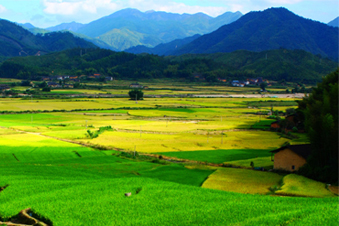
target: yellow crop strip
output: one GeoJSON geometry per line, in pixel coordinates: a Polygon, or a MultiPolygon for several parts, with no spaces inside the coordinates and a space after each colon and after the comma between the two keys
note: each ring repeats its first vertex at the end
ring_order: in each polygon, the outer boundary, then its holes
{"type": "Polygon", "coordinates": [[[131,151],[135,149],[139,152],[149,153],[160,152],[187,151],[207,150],[226,149],[270,149],[278,147],[288,140],[284,138],[279,138],[278,134],[261,131],[241,131],[228,133],[222,136],[221,134],[217,135],[205,134],[207,135],[187,133],[169,134],[146,133],[142,131],[126,132],[118,132],[114,131],[112,132],[106,132],[102,134],[97,138],[88,140],[81,140],[81,141],[99,145],[118,148],[131,151]]]}
{"type": "Polygon", "coordinates": [[[305,177],[299,175],[293,174],[289,174],[283,178],[283,185],[280,190],[279,190],[275,192],[276,194],[285,195],[297,196],[318,197],[334,197],[335,195],[330,191],[326,188],[326,184],[321,182],[315,181],[305,177]]]}
{"type": "Polygon", "coordinates": [[[223,168],[218,168],[214,173],[209,176],[207,180],[203,183],[202,187],[227,191],[243,193],[250,194],[265,194],[269,192],[270,187],[277,184],[281,180],[282,176],[274,173],[257,171],[245,169],[223,168]]]}

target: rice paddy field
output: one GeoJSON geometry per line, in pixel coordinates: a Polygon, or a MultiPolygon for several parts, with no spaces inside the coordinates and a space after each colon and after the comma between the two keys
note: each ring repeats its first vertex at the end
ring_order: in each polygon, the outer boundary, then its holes
{"type": "Polygon", "coordinates": [[[326,188],[325,184],[298,177],[249,169],[252,161],[255,167],[272,168],[269,151],[279,147],[285,143],[300,144],[309,142],[305,134],[295,134],[295,138],[291,139],[276,132],[269,131],[270,124],[275,119],[269,119],[267,113],[272,108],[283,111],[297,106],[292,99],[250,98],[148,98],[137,102],[122,98],[82,98],[43,100],[22,100],[14,98],[0,99],[0,110],[6,114],[0,114],[0,223],[11,221],[22,209],[31,208],[34,216],[50,225],[237,225],[338,225],[338,198],[326,188]],[[241,168],[220,167],[221,164],[236,166],[241,168]],[[272,187],[280,188],[272,192],[272,187]]]}

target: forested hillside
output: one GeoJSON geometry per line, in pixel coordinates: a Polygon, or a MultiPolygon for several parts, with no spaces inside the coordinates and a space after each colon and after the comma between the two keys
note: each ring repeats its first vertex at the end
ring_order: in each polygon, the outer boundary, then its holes
{"type": "Polygon", "coordinates": [[[18,25],[14,23],[4,20],[0,20],[0,56],[4,56],[8,57],[19,56],[40,55],[51,52],[57,51],[61,51],[66,49],[78,47],[87,48],[91,48],[95,47],[95,45],[80,38],[75,37],[71,33],[67,32],[56,32],[45,34],[41,34],[35,35],[18,25]]]}
{"type": "Polygon", "coordinates": [[[232,52],[238,50],[260,51],[283,48],[292,50],[297,49],[301,49],[315,54],[319,54],[337,60],[338,58],[338,29],[319,22],[306,19],[296,15],[284,8],[271,8],[260,12],[251,12],[243,16],[238,20],[228,25],[226,25],[211,33],[203,36],[186,45],[174,53],[177,55],[192,53],[203,53],[232,52]]]}
{"type": "Polygon", "coordinates": [[[273,80],[282,80],[309,83],[315,83],[321,80],[321,77],[333,71],[337,68],[337,63],[325,58],[311,54],[301,50],[287,50],[283,49],[260,52],[238,51],[231,53],[222,53],[207,55],[187,55],[176,57],[162,57],[148,54],[138,55],[122,52],[114,52],[109,50],[97,49],[85,49],[77,48],[60,52],[47,54],[39,57],[35,56],[21,57],[12,58],[4,62],[0,67],[0,77],[27,79],[39,79],[44,76],[55,75],[89,75],[95,73],[99,73],[105,76],[111,76],[117,79],[131,79],[174,78],[192,81],[196,81],[198,77],[208,82],[218,82],[218,78],[235,79],[245,79],[251,77],[262,77],[273,80]]]}

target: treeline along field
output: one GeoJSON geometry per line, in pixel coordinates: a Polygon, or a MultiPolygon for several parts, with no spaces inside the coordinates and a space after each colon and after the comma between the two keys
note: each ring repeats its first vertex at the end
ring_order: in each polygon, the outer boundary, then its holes
{"type": "Polygon", "coordinates": [[[230,53],[221,53],[206,55],[186,55],[174,57],[162,57],[154,55],[136,55],[124,52],[114,52],[109,50],[99,49],[83,49],[77,48],[55,53],[52,53],[37,57],[33,56],[12,58],[5,61],[0,65],[0,76],[6,78],[13,78],[35,80],[39,80],[43,77],[52,75],[91,75],[98,72],[104,76],[111,76],[118,80],[153,79],[171,78],[178,79],[182,79],[193,82],[197,80],[196,75],[200,75],[208,82],[213,83],[218,82],[218,78],[227,79],[242,79],[258,77],[263,77],[266,79],[278,81],[283,79],[290,82],[301,82],[313,84],[320,81],[321,77],[336,69],[337,63],[329,59],[300,50],[290,50],[282,49],[259,52],[237,51],[230,53]],[[268,59],[265,57],[269,55],[268,59]]]}

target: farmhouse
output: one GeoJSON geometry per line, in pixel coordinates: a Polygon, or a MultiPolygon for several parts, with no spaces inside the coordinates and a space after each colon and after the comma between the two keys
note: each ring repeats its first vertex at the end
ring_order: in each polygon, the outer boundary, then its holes
{"type": "Polygon", "coordinates": [[[273,130],[278,130],[280,127],[280,123],[279,125],[280,121],[275,121],[271,123],[270,128],[273,130]]]}
{"type": "Polygon", "coordinates": [[[3,91],[10,90],[10,87],[9,86],[4,84],[0,84],[0,91],[3,91]]]}
{"type": "Polygon", "coordinates": [[[133,83],[128,86],[131,88],[141,88],[142,90],[143,86],[138,83],[133,83]]]}
{"type": "Polygon", "coordinates": [[[108,77],[105,77],[105,81],[113,81],[114,79],[114,78],[110,76],[106,76],[108,77]]]}
{"type": "Polygon", "coordinates": [[[308,157],[311,153],[311,148],[309,144],[304,144],[302,145],[292,145],[286,146],[272,151],[271,150],[272,156],[274,152],[274,161],[273,158],[274,164],[274,169],[281,170],[289,171],[291,172],[296,171],[302,166],[305,164],[308,157]]]}
{"type": "Polygon", "coordinates": [[[62,86],[58,83],[54,82],[49,82],[47,83],[48,87],[53,88],[58,88],[62,86]]]}
{"type": "Polygon", "coordinates": [[[63,87],[66,88],[74,88],[74,85],[72,84],[64,84],[63,87]]]}

